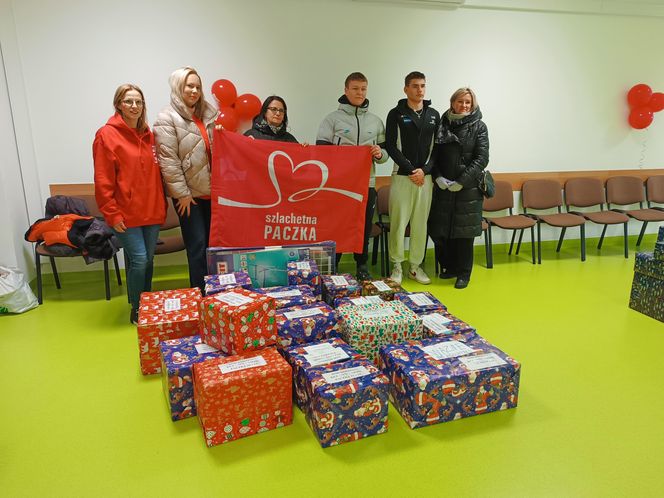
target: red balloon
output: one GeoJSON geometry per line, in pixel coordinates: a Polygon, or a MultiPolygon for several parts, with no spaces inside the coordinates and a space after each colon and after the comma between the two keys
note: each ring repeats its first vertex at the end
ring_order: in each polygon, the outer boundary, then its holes
{"type": "Polygon", "coordinates": [[[216,81],[212,84],[211,91],[219,104],[219,107],[231,107],[237,98],[237,91],[235,85],[230,81],[226,79],[221,79],[216,81]]]}
{"type": "Polygon", "coordinates": [[[637,84],[632,87],[627,94],[627,98],[629,105],[633,108],[649,105],[648,104],[652,94],[652,90],[648,85],[644,84],[637,84]]]}
{"type": "Polygon", "coordinates": [[[656,92],[658,93],[653,93],[647,105],[653,112],[658,112],[664,110],[664,93],[656,92]]]}
{"type": "Polygon", "coordinates": [[[635,129],[643,129],[648,127],[652,123],[653,119],[653,112],[650,108],[645,106],[633,108],[630,113],[628,121],[631,127],[635,129]]]}
{"type": "Polygon", "coordinates": [[[236,113],[234,109],[230,107],[220,107],[220,113],[215,122],[217,124],[221,124],[224,130],[235,132],[237,129],[238,123],[238,119],[236,113]]]}
{"type": "Polygon", "coordinates": [[[260,99],[256,96],[252,94],[243,94],[238,96],[235,102],[234,108],[239,118],[251,119],[260,113],[261,107],[262,105],[260,99]]]}

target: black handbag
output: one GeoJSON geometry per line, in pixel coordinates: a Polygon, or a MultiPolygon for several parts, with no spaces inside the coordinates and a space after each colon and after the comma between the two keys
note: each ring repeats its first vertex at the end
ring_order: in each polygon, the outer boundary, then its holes
{"type": "Polygon", "coordinates": [[[479,183],[478,187],[483,196],[487,198],[492,198],[495,194],[495,185],[493,177],[490,172],[490,171],[485,169],[482,173],[479,183]]]}

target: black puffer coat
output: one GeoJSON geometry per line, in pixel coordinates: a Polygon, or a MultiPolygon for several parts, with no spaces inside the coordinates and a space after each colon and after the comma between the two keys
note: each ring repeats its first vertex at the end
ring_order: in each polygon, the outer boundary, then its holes
{"type": "Polygon", "coordinates": [[[246,136],[250,136],[256,139],[298,143],[295,137],[286,130],[286,126],[281,126],[276,133],[272,129],[264,120],[256,119],[258,120],[254,120],[252,128],[248,130],[243,134],[246,136]]]}
{"type": "Polygon", "coordinates": [[[489,143],[487,127],[481,120],[482,116],[481,111],[477,108],[467,116],[459,120],[451,121],[448,118],[449,109],[443,116],[436,136],[435,157],[435,166],[432,174],[433,178],[441,176],[461,184],[464,188],[457,192],[442,190],[435,184],[428,223],[429,234],[434,238],[472,238],[482,234],[481,225],[483,197],[478,188],[480,178],[489,161],[489,143]]]}

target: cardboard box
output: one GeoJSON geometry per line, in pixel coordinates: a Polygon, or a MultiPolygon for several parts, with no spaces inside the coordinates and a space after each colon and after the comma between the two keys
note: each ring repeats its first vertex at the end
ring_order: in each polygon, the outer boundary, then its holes
{"type": "Polygon", "coordinates": [[[340,363],[336,363],[304,369],[308,399],[308,409],[304,411],[306,419],[323,448],[357,440],[388,431],[388,380],[375,365],[366,359],[350,359],[340,363]]]}
{"type": "Polygon", "coordinates": [[[224,356],[222,352],[203,343],[198,335],[176,339],[161,342],[160,347],[162,367],[162,383],[172,420],[176,421],[196,415],[193,386],[193,365],[212,358],[216,358],[224,356]]]}
{"type": "Polygon", "coordinates": [[[204,288],[206,297],[207,296],[240,287],[247,289],[252,289],[252,282],[247,272],[240,271],[230,273],[210,275],[204,277],[205,288],[204,288]]]}
{"type": "Polygon", "coordinates": [[[311,260],[307,260],[303,261],[291,261],[287,263],[287,273],[288,285],[309,285],[314,293],[318,299],[322,294],[322,281],[320,272],[315,261],[311,260]]]}
{"type": "Polygon", "coordinates": [[[335,308],[339,308],[346,305],[352,305],[354,306],[368,304],[379,304],[385,302],[380,296],[376,295],[376,296],[345,297],[335,299],[334,304],[335,308]]]}
{"type": "Polygon", "coordinates": [[[394,300],[394,294],[405,292],[403,288],[396,282],[390,278],[385,278],[380,280],[371,280],[362,282],[362,296],[380,296],[383,300],[388,301],[394,300]]]}
{"type": "Polygon", "coordinates": [[[397,301],[375,304],[352,306],[344,306],[336,310],[339,318],[341,329],[341,336],[350,346],[366,356],[372,361],[377,361],[380,347],[387,344],[401,343],[410,340],[422,338],[423,334],[422,320],[402,303],[397,301]]]}
{"type": "Polygon", "coordinates": [[[256,292],[267,295],[275,300],[276,307],[277,309],[290,307],[300,305],[315,303],[317,299],[310,287],[306,285],[298,285],[294,286],[281,286],[256,289],[256,292]]]}
{"type": "Polygon", "coordinates": [[[455,339],[448,337],[431,338],[399,345],[388,345],[380,350],[381,366],[390,379],[390,397],[394,405],[411,429],[510,408],[517,407],[521,364],[476,334],[465,338],[459,337],[455,339]]]}
{"type": "Polygon", "coordinates": [[[424,336],[429,337],[435,337],[441,335],[450,335],[467,333],[474,334],[476,329],[462,320],[446,311],[436,311],[431,313],[424,313],[420,315],[423,323],[424,336]]]}
{"type": "Polygon", "coordinates": [[[197,334],[199,325],[199,304],[201,300],[201,291],[197,288],[170,290],[142,293],[140,301],[137,330],[140,366],[143,375],[157,374],[161,372],[161,362],[159,346],[161,341],[180,338],[197,334]]]}
{"type": "Polygon", "coordinates": [[[403,293],[398,293],[394,295],[394,299],[404,303],[406,306],[417,314],[431,313],[437,311],[445,311],[447,307],[429,292],[417,292],[415,293],[405,292],[403,293]]]}
{"type": "Polygon", "coordinates": [[[203,342],[220,350],[228,355],[233,355],[270,346],[276,344],[277,332],[275,313],[275,301],[271,297],[241,288],[223,292],[205,298],[200,302],[201,316],[201,337],[203,342]]]}
{"type": "Polygon", "coordinates": [[[284,426],[292,423],[292,396],[291,367],[273,347],[240,355],[213,359],[194,365],[194,391],[199,420],[208,447],[284,426]]]}
{"type": "Polygon", "coordinates": [[[361,294],[361,288],[358,283],[352,275],[348,273],[337,275],[322,275],[323,289],[323,297],[326,302],[332,306],[336,299],[344,297],[359,297],[361,294]]]}
{"type": "Polygon", "coordinates": [[[277,347],[282,348],[319,341],[338,334],[339,327],[336,314],[330,306],[322,302],[318,302],[310,304],[279,309],[276,313],[278,336],[277,347]]]}

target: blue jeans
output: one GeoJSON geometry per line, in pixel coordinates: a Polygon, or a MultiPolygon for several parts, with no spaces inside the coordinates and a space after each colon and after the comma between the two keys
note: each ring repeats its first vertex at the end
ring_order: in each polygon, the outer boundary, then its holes
{"type": "Polygon", "coordinates": [[[153,273],[153,258],[157,242],[160,229],[160,225],[148,225],[128,228],[124,233],[114,232],[120,241],[125,252],[125,260],[128,265],[126,272],[127,290],[130,302],[133,309],[138,309],[141,293],[151,290],[152,277],[153,273]]]}
{"type": "MultiPolygon", "coordinates": [[[[191,287],[199,287],[203,292],[204,288],[204,276],[208,274],[206,252],[210,235],[211,209],[211,203],[210,199],[205,199],[195,198],[196,205],[190,204],[190,215],[178,216],[180,221],[181,230],[186,249],[189,270],[190,284],[191,287]]],[[[177,207],[173,198],[173,202],[177,212],[177,207]]]]}

